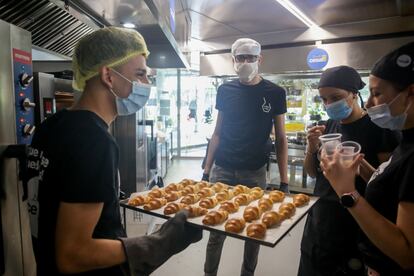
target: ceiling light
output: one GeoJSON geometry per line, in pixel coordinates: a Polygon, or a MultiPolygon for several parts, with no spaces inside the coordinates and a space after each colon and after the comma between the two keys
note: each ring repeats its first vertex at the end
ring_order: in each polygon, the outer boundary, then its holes
{"type": "Polygon", "coordinates": [[[277,2],[285,8],[292,14],[300,20],[306,25],[309,27],[315,27],[318,25],[314,22],[301,11],[289,0],[276,0],[277,2]]]}
{"type": "Polygon", "coordinates": [[[135,24],[128,22],[121,24],[124,26],[122,27],[129,28],[134,28],[137,26],[135,24]]]}

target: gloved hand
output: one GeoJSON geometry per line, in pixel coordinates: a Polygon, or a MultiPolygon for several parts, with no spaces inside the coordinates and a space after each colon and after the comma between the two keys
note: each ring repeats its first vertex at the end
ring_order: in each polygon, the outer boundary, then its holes
{"type": "Polygon", "coordinates": [[[209,181],[209,174],[203,173],[202,180],[203,181],[209,181]]]}
{"type": "Polygon", "coordinates": [[[287,194],[291,193],[290,192],[289,189],[289,185],[287,183],[281,182],[280,181],[279,190],[287,194]]]}
{"type": "Polygon", "coordinates": [[[123,245],[128,262],[124,268],[125,272],[132,276],[139,275],[148,275],[151,273],[165,262],[173,255],[187,248],[191,243],[198,242],[202,237],[202,230],[185,224],[188,215],[188,211],[180,211],[180,212],[163,224],[159,230],[151,235],[131,238],[119,238],[123,245]]]}

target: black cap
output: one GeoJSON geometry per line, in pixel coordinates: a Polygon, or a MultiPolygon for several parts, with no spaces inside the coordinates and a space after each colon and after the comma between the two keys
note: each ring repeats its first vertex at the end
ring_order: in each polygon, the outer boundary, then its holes
{"type": "Polygon", "coordinates": [[[371,74],[381,79],[393,82],[404,87],[414,83],[414,42],[411,42],[389,53],[378,60],[375,64],[371,71],[371,74]]]}
{"type": "Polygon", "coordinates": [[[357,71],[351,67],[347,66],[336,66],[338,67],[333,67],[326,70],[322,73],[318,86],[318,88],[328,87],[332,87],[341,89],[355,93],[358,93],[360,89],[362,89],[365,85],[357,71]]]}

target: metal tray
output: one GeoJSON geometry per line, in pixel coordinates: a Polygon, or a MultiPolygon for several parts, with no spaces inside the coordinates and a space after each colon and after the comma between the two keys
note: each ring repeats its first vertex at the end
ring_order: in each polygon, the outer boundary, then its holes
{"type": "MultiPolygon", "coordinates": [[[[318,199],[318,197],[311,196],[308,204],[304,206],[296,208],[295,214],[289,219],[283,221],[280,225],[267,229],[265,239],[256,239],[247,236],[246,231],[247,227],[250,223],[246,222],[246,225],[242,233],[237,234],[228,232],[224,229],[225,222],[216,226],[207,226],[202,223],[203,216],[194,218],[189,218],[188,221],[191,225],[213,232],[217,232],[225,235],[244,240],[251,241],[270,247],[275,247],[306,214],[312,206],[318,199]]],[[[144,210],[142,206],[132,206],[128,205],[128,199],[120,201],[121,207],[140,212],[153,216],[165,219],[172,217],[163,213],[165,207],[155,210],[144,210]]],[[[228,219],[235,218],[242,218],[244,210],[246,206],[240,206],[239,212],[229,214],[228,219]]],[[[293,201],[292,195],[287,195],[282,203],[291,202],[293,201]]],[[[274,203],[272,210],[277,211],[281,203],[274,203]]],[[[131,194],[131,196],[148,194],[149,190],[144,192],[137,193],[131,194]]],[[[257,206],[258,199],[247,205],[250,206],[257,206]]],[[[215,208],[209,209],[209,211],[218,209],[220,205],[219,203],[215,208]]],[[[180,199],[175,202],[179,202],[181,198],[180,199]]]]}

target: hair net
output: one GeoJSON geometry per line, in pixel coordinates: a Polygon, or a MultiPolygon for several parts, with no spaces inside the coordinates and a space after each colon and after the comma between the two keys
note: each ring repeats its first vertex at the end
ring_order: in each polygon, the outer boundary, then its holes
{"type": "Polygon", "coordinates": [[[243,38],[236,40],[233,44],[231,50],[231,52],[233,56],[240,55],[259,55],[261,51],[261,45],[256,41],[252,39],[248,38],[243,38]]]}
{"type": "Polygon", "coordinates": [[[365,84],[356,70],[351,67],[347,66],[336,66],[338,67],[333,67],[326,70],[322,73],[320,80],[318,84],[318,88],[326,87],[330,87],[337,88],[356,93],[365,86],[365,84]]]}
{"type": "Polygon", "coordinates": [[[385,80],[393,82],[396,84],[400,85],[404,88],[414,83],[414,42],[411,42],[394,50],[381,58],[377,61],[371,71],[371,74],[385,80]]]}
{"type": "Polygon", "coordinates": [[[74,75],[73,86],[76,90],[83,91],[87,80],[97,75],[99,70],[103,66],[114,67],[125,63],[134,56],[141,55],[148,56],[149,54],[145,41],[141,34],[134,30],[116,27],[107,27],[96,31],[82,38],[75,47],[73,58],[73,69],[74,75]]]}

